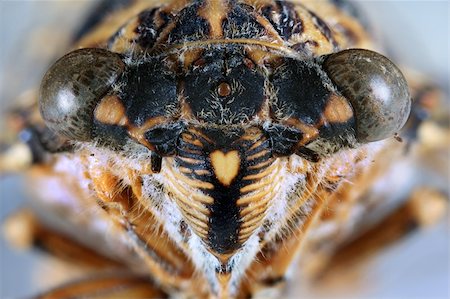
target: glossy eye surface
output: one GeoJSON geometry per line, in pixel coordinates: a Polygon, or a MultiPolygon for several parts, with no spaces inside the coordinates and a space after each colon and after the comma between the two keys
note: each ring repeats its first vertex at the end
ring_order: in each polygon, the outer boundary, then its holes
{"type": "Polygon", "coordinates": [[[411,101],[407,83],[401,72],[390,60],[378,53],[362,49],[349,49],[327,56],[323,62],[323,68],[337,88],[350,102],[354,110],[356,122],[356,135],[358,142],[365,143],[380,140],[391,136],[403,127],[410,113],[411,101]]]}
{"type": "Polygon", "coordinates": [[[57,133],[74,140],[84,141],[88,141],[92,139],[93,116],[94,110],[97,104],[104,95],[110,90],[111,86],[118,78],[125,69],[125,65],[118,54],[113,53],[103,49],[88,48],[74,51],[62,57],[48,70],[43,79],[41,86],[39,98],[40,111],[48,127],[57,133]]]}

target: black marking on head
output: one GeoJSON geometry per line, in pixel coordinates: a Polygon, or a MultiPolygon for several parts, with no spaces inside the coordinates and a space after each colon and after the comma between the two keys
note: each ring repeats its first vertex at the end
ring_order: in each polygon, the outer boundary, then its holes
{"type": "MultiPolygon", "coordinates": [[[[239,208],[236,203],[240,196],[240,184],[233,184],[229,187],[225,187],[217,181],[213,179],[214,189],[207,193],[214,198],[214,203],[209,208],[211,212],[210,219],[210,225],[208,235],[208,240],[212,249],[219,253],[224,254],[239,248],[238,237],[240,224],[239,208]]],[[[237,180],[242,179],[239,176],[237,180]]]]}
{"type": "Polygon", "coordinates": [[[168,156],[176,154],[176,150],[178,139],[183,130],[183,126],[179,123],[173,123],[166,125],[162,126],[158,126],[147,131],[144,135],[147,141],[153,145],[157,153],[162,156],[168,156]]]}
{"type": "Polygon", "coordinates": [[[186,75],[184,83],[184,89],[186,100],[195,116],[204,121],[217,124],[230,123],[240,123],[250,119],[260,110],[264,101],[264,77],[257,70],[249,68],[245,62],[245,55],[236,51],[228,52],[223,49],[217,50],[210,50],[203,55],[205,62],[202,67],[195,67],[186,75]],[[231,90],[228,96],[220,96],[217,92],[218,86],[225,81],[229,85],[231,90]]]}
{"type": "Polygon", "coordinates": [[[151,158],[150,164],[151,162],[151,168],[152,172],[157,173],[158,173],[161,171],[162,161],[162,157],[155,152],[152,152],[151,155],[150,160],[151,158]]]}
{"type": "MultiPolygon", "coordinates": [[[[209,175],[192,173],[187,175],[193,179],[211,183],[215,188],[212,190],[201,190],[206,194],[214,198],[214,203],[208,206],[210,213],[210,219],[208,237],[208,245],[214,250],[219,253],[226,253],[234,250],[238,248],[238,234],[240,223],[239,218],[239,209],[236,202],[240,195],[240,184],[233,183],[229,186],[225,186],[218,181],[214,174],[211,163],[208,157],[210,153],[217,149],[228,150],[236,150],[231,145],[233,140],[238,137],[229,138],[222,132],[218,130],[207,130],[204,134],[214,139],[217,143],[212,144],[198,136],[188,132],[183,134],[190,134],[192,138],[200,140],[203,145],[199,148],[181,138],[179,144],[178,154],[176,158],[176,163],[180,166],[195,170],[209,171],[209,175]],[[203,161],[200,163],[194,164],[183,161],[182,157],[203,161]]],[[[234,180],[240,180],[239,177],[234,180]]]]}
{"type": "Polygon", "coordinates": [[[169,116],[172,111],[178,108],[178,102],[175,76],[167,70],[164,63],[156,59],[145,63],[130,67],[122,83],[124,83],[120,96],[126,109],[126,114],[130,122],[137,126],[143,125],[145,121],[151,118],[161,116],[169,116]]]}
{"type": "Polygon", "coordinates": [[[336,96],[336,92],[329,79],[313,62],[286,59],[286,63],[280,67],[276,69],[271,79],[274,87],[277,91],[277,100],[272,103],[271,108],[274,113],[275,120],[284,124],[272,132],[267,128],[268,135],[274,140],[274,153],[281,156],[288,155],[294,152],[307,160],[315,162],[319,160],[320,156],[331,154],[341,149],[354,146],[355,120],[350,114],[348,118],[338,119],[328,118],[327,110],[342,109],[331,100],[336,96]],[[301,131],[308,126],[307,130],[311,129],[312,135],[303,140],[304,134],[310,133],[301,131]],[[312,148],[308,149],[302,146],[309,147],[312,142],[312,148]],[[301,141],[305,143],[299,144],[294,141],[301,141]],[[292,127],[290,130],[287,126],[292,127]],[[294,128],[298,129],[297,133],[294,128]]]}
{"type": "Polygon", "coordinates": [[[253,7],[243,4],[237,4],[233,5],[232,9],[222,23],[222,27],[225,39],[238,39],[243,38],[254,39],[261,36],[265,36],[265,29],[256,19],[253,15],[254,13],[253,7]]]}
{"type": "Polygon", "coordinates": [[[182,43],[188,41],[192,41],[201,39],[201,37],[207,36],[210,31],[209,22],[202,17],[198,15],[198,11],[201,6],[203,1],[196,1],[191,5],[185,8],[178,13],[175,27],[171,31],[168,38],[168,43],[173,44],[182,43]]]}
{"type": "Polygon", "coordinates": [[[193,171],[184,175],[195,180],[211,183],[214,187],[213,189],[202,189],[203,192],[214,199],[214,203],[207,206],[210,212],[208,238],[207,242],[210,248],[216,252],[223,254],[231,252],[239,248],[243,244],[239,244],[238,240],[241,223],[240,216],[240,208],[236,203],[238,199],[242,196],[240,189],[254,182],[247,180],[243,180],[243,177],[261,172],[265,167],[258,169],[247,169],[251,166],[271,158],[270,142],[262,142],[261,145],[251,151],[248,150],[254,143],[260,140],[245,140],[240,138],[243,134],[242,130],[226,133],[221,130],[215,129],[203,129],[202,134],[208,137],[213,143],[190,131],[187,131],[182,134],[190,135],[187,140],[194,139],[201,142],[201,146],[191,143],[184,138],[180,138],[178,149],[178,155],[174,158],[178,166],[188,168],[193,171]],[[209,158],[210,154],[218,149],[225,153],[232,151],[238,151],[241,160],[238,173],[229,186],[225,186],[215,177],[213,168],[209,158]],[[247,161],[245,157],[259,152],[264,150],[268,150],[267,154],[252,161],[247,161]],[[195,163],[187,162],[182,158],[189,158],[201,162],[195,163]]]}
{"type": "Polygon", "coordinates": [[[282,125],[276,124],[272,124],[270,127],[266,128],[266,131],[269,136],[274,155],[279,156],[286,156],[291,155],[294,151],[294,147],[299,140],[301,140],[303,133],[299,130],[294,128],[290,128],[282,125]]]}
{"type": "Polygon", "coordinates": [[[275,1],[276,9],[271,5],[266,6],[261,9],[261,13],[264,17],[268,19],[271,24],[284,40],[289,40],[294,34],[298,34],[303,32],[303,27],[301,19],[295,10],[293,4],[289,2],[285,1],[280,1],[275,1]],[[277,18],[274,14],[278,14],[277,18]]]}
{"type": "Polygon", "coordinates": [[[128,137],[128,133],[125,127],[114,125],[110,125],[102,123],[95,119],[94,118],[93,133],[93,137],[96,141],[97,145],[110,148],[115,150],[119,150],[123,148],[127,141],[131,139],[128,137]]]}
{"type": "Polygon", "coordinates": [[[139,24],[135,30],[139,37],[135,39],[135,42],[143,48],[146,49],[151,49],[154,45],[157,39],[161,33],[170,21],[170,16],[166,13],[162,11],[158,8],[152,8],[154,9],[147,10],[140,13],[138,17],[139,21],[138,20],[139,24]]]}
{"type": "Polygon", "coordinates": [[[328,100],[330,93],[329,88],[325,85],[325,81],[323,76],[312,64],[302,61],[286,59],[286,63],[274,72],[272,79],[272,83],[277,92],[278,101],[274,105],[279,106],[271,108],[276,110],[281,109],[285,117],[293,117],[298,119],[307,124],[312,125],[316,124],[320,119],[328,100]]]}
{"type": "Polygon", "coordinates": [[[320,161],[320,155],[317,153],[305,147],[302,147],[298,149],[297,148],[296,153],[297,155],[311,162],[317,163],[316,162],[320,161]]]}
{"type": "Polygon", "coordinates": [[[308,11],[312,17],[313,22],[323,35],[333,46],[336,51],[339,50],[339,46],[333,35],[333,34],[330,28],[324,20],[322,19],[317,15],[311,11],[308,11]]]}
{"type": "MultiPolygon", "coordinates": [[[[336,139],[336,142],[343,143],[345,142],[345,139],[341,139],[344,132],[347,132],[347,134],[354,134],[354,129],[356,125],[355,122],[355,118],[351,117],[348,121],[341,123],[327,122],[323,124],[323,125],[319,127],[319,136],[323,138],[326,138],[330,140],[336,139]]],[[[348,146],[350,144],[343,144],[344,146],[348,146]]]]}

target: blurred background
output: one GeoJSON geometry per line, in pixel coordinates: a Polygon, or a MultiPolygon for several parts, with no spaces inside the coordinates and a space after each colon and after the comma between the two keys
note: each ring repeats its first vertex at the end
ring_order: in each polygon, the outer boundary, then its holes
{"type": "MultiPolygon", "coordinates": [[[[0,6],[0,121],[5,110],[14,104],[14,100],[25,91],[38,85],[43,73],[51,61],[65,53],[73,31],[93,4],[93,1],[7,1],[1,0],[0,6]]],[[[354,1],[362,10],[367,19],[375,28],[375,36],[386,45],[389,55],[397,63],[420,71],[429,79],[438,83],[449,95],[449,1],[354,1]]],[[[338,296],[347,298],[449,298],[449,222],[445,221],[436,226],[420,231],[387,250],[370,264],[365,279],[371,281],[370,288],[353,290],[338,296]]],[[[18,252],[11,249],[0,238],[0,298],[20,298],[37,292],[41,289],[33,283],[39,274],[32,270],[41,256],[37,252],[18,252]]],[[[26,186],[18,176],[0,176],[0,220],[23,204],[26,194],[26,186]]],[[[448,184],[448,177],[437,183],[441,186],[448,184]]],[[[337,294],[331,293],[319,296],[337,298],[337,294]]]]}

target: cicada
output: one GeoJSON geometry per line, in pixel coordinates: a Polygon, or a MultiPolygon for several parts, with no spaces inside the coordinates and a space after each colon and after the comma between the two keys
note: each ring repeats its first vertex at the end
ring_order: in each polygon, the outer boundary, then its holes
{"type": "MultiPolygon", "coordinates": [[[[31,161],[24,172],[34,197],[32,207],[11,217],[7,224],[10,235],[17,226],[28,241],[83,271],[86,276],[41,294],[41,298],[103,297],[144,298],[276,298],[293,283],[310,283],[327,270],[396,239],[416,226],[437,220],[445,209],[443,194],[431,189],[410,190],[400,198],[387,192],[396,165],[414,160],[422,123],[434,104],[435,88],[414,83],[410,86],[399,68],[381,53],[352,10],[343,9],[338,1],[302,2],[298,1],[206,0],[136,1],[102,3],[107,12],[98,9],[83,28],[72,49],[49,68],[32,105],[17,108],[10,113],[31,161]]],[[[9,164],[15,146],[2,156],[3,169],[9,164]]],[[[427,128],[447,138],[445,128],[427,128]]]]}

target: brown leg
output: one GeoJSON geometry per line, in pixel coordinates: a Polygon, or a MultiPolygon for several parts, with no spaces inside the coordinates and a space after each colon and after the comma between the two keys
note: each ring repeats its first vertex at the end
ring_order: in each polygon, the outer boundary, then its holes
{"type": "MultiPolygon", "coordinates": [[[[419,229],[430,226],[443,219],[448,207],[448,202],[446,196],[432,189],[423,187],[416,189],[405,203],[377,224],[366,231],[353,240],[340,247],[333,256],[331,256],[324,271],[319,275],[319,282],[325,282],[330,279],[345,276],[345,272],[351,270],[360,265],[364,266],[368,261],[383,249],[395,243],[417,229],[419,229]]],[[[352,274],[352,279],[356,278],[352,274]]]]}
{"type": "Polygon", "coordinates": [[[149,276],[142,277],[137,274],[133,274],[120,262],[104,256],[68,237],[43,225],[31,211],[23,209],[8,217],[3,226],[5,236],[12,245],[20,249],[35,247],[51,255],[57,259],[46,260],[41,268],[38,279],[43,286],[54,285],[56,281],[71,281],[43,293],[35,298],[49,299],[82,297],[87,298],[164,298],[168,297],[163,291],[157,288],[149,276]],[[73,281],[74,277],[85,277],[80,280],[73,281]]]}
{"type": "Polygon", "coordinates": [[[37,299],[52,299],[75,298],[94,298],[98,299],[103,298],[168,298],[167,294],[161,291],[154,285],[152,281],[147,278],[116,272],[109,274],[105,274],[69,283],[44,293],[34,298],[37,299]]]}
{"type": "Polygon", "coordinates": [[[120,262],[104,256],[57,231],[47,227],[41,223],[37,217],[29,210],[23,209],[8,217],[3,226],[3,231],[6,238],[13,246],[19,249],[25,249],[31,247],[35,247],[56,257],[66,262],[74,264],[78,266],[97,269],[116,268],[121,268],[125,266],[120,262]]]}

